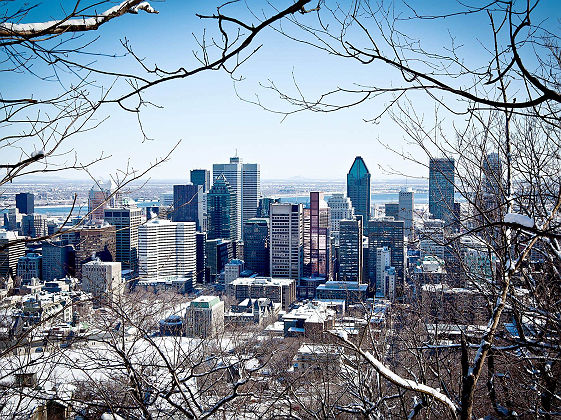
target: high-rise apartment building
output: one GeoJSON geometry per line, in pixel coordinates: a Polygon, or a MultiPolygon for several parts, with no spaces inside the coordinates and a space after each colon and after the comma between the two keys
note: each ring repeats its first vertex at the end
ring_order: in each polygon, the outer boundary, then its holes
{"type": "Polygon", "coordinates": [[[134,205],[122,208],[108,208],[104,210],[104,217],[106,222],[116,227],[116,261],[121,263],[122,270],[131,270],[134,278],[138,275],[138,229],[142,221],[142,209],[134,205]]]}
{"type": "Polygon", "coordinates": [[[229,184],[225,176],[222,174],[215,179],[214,183],[207,196],[208,228],[208,239],[218,239],[220,238],[234,240],[238,240],[240,236],[238,228],[237,203],[236,197],[234,191],[229,184]]]}
{"type": "Polygon", "coordinates": [[[183,277],[190,278],[193,283],[196,278],[196,227],[194,222],[175,222],[154,218],[139,227],[139,274],[141,278],[183,277]]]}
{"type": "Polygon", "coordinates": [[[270,206],[270,272],[272,277],[289,278],[298,280],[301,276],[303,237],[303,204],[277,203],[270,206]]]}
{"type": "Polygon", "coordinates": [[[305,277],[321,277],[326,280],[330,277],[329,268],[330,243],[329,226],[329,208],[323,197],[323,193],[317,192],[310,192],[310,208],[304,209],[303,264],[303,271],[302,275],[305,277]]]}
{"type": "Polygon", "coordinates": [[[172,222],[195,222],[198,231],[200,229],[199,222],[199,214],[198,216],[199,204],[198,196],[199,190],[203,187],[192,184],[185,185],[173,185],[173,209],[171,215],[172,222]]]}
{"type": "Polygon", "coordinates": [[[25,214],[30,214],[34,213],[34,194],[30,193],[19,193],[15,195],[16,201],[16,207],[20,213],[25,214]]]}
{"type": "Polygon", "coordinates": [[[404,232],[406,236],[410,237],[413,233],[413,221],[414,199],[414,194],[413,189],[410,188],[406,189],[402,189],[399,193],[399,204],[398,219],[404,221],[404,232]]]}
{"type": "Polygon", "coordinates": [[[358,216],[357,218],[340,221],[339,246],[339,280],[344,281],[348,281],[362,283],[363,279],[363,232],[362,217],[358,216]]]}
{"type": "Polygon", "coordinates": [[[244,225],[244,256],[245,268],[254,272],[261,276],[269,276],[269,219],[261,218],[250,218],[244,225]]]}
{"type": "Polygon", "coordinates": [[[400,289],[397,293],[401,293],[401,287],[404,280],[404,267],[405,263],[404,240],[404,222],[386,218],[377,218],[369,221],[368,226],[369,252],[369,270],[370,286],[371,290],[375,290],[375,285],[377,269],[377,260],[376,253],[377,248],[386,247],[390,248],[391,258],[390,265],[396,269],[396,281],[397,285],[400,289]]]}
{"type": "Polygon", "coordinates": [[[429,165],[429,211],[432,218],[444,220],[448,226],[454,219],[454,187],[455,161],[451,158],[431,158],[429,165]]]}
{"type": "Polygon", "coordinates": [[[357,215],[362,215],[365,225],[370,218],[370,207],[371,203],[370,198],[370,191],[371,175],[362,157],[357,156],[354,161],[347,175],[347,195],[350,199],[357,215]]]}
{"type": "Polygon", "coordinates": [[[354,210],[350,198],[341,193],[335,193],[330,196],[327,202],[330,212],[330,234],[338,240],[340,221],[343,220],[351,220],[354,216],[354,210]]]}

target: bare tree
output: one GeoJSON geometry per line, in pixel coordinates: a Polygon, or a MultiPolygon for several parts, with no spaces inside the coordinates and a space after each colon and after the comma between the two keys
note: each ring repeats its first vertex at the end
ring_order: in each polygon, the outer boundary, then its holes
{"type": "Polygon", "coordinates": [[[559,106],[561,101],[558,23],[538,20],[541,2],[493,1],[476,5],[460,2],[441,13],[424,14],[410,3],[356,1],[346,6],[321,2],[314,14],[316,19],[294,17],[277,29],[289,39],[372,68],[373,72],[386,71],[393,85],[371,84],[366,81],[341,81],[337,86],[316,97],[306,95],[306,86],[295,81],[294,93],[279,89],[274,81],[265,86],[285,102],[285,106],[274,107],[262,99],[248,101],[286,116],[300,111],[332,112],[351,107],[367,105],[371,99],[387,99],[383,105],[370,113],[367,122],[377,122],[387,114],[402,128],[413,152],[402,152],[398,145],[386,145],[412,162],[427,167],[427,158],[444,156],[456,161],[455,188],[470,207],[455,232],[448,232],[444,246],[457,246],[459,267],[467,287],[485,300],[486,327],[468,340],[465,331],[456,345],[432,348],[439,355],[445,352],[460,368],[444,376],[438,366],[438,358],[427,358],[428,344],[404,342],[405,349],[423,349],[414,352],[424,362],[404,372],[390,366],[387,353],[364,349],[342,336],[342,342],[360,354],[386,381],[415,395],[411,418],[437,403],[447,408],[449,416],[467,419],[493,411],[497,417],[530,416],[551,418],[559,411],[560,389],[554,373],[558,371],[559,344],[558,301],[560,253],[559,246],[561,191],[559,183],[559,106]],[[490,31],[477,45],[477,59],[463,56],[464,50],[453,31],[441,47],[427,49],[416,28],[439,30],[448,21],[466,26],[486,24],[490,31]],[[462,238],[473,237],[480,252],[488,257],[489,272],[483,274],[466,265],[460,250],[462,238]],[[438,105],[431,124],[414,105],[419,93],[423,93],[438,105]],[[444,118],[453,119],[455,125],[445,124],[444,118]],[[532,396],[529,404],[526,399],[529,391],[532,396]],[[418,150],[426,157],[419,158],[418,150]]]}

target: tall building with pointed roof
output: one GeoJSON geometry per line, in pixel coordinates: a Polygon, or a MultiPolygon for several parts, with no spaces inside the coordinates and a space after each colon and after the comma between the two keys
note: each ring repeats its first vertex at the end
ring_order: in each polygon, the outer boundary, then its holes
{"type": "Polygon", "coordinates": [[[215,180],[214,183],[207,196],[208,230],[208,239],[224,239],[239,240],[238,229],[238,223],[237,201],[235,193],[232,189],[224,174],[220,174],[215,180]]]}
{"type": "Polygon", "coordinates": [[[365,224],[370,218],[370,191],[371,175],[362,157],[357,155],[347,175],[347,195],[350,199],[357,215],[361,215],[365,224]]]}

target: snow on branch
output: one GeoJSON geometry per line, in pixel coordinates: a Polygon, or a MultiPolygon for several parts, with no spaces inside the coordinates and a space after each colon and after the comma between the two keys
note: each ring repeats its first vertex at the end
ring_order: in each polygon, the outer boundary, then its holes
{"type": "Polygon", "coordinates": [[[507,213],[504,217],[504,222],[507,223],[511,223],[520,225],[524,227],[531,228],[535,227],[535,222],[533,218],[528,217],[528,216],[516,213],[507,213]]]}
{"type": "Polygon", "coordinates": [[[398,387],[420,393],[433,398],[438,401],[447,406],[454,416],[459,410],[459,409],[455,402],[437,389],[415,381],[401,377],[386,366],[371,353],[361,349],[353,343],[343,334],[339,334],[336,332],[330,331],[331,334],[337,337],[359,354],[383,377],[398,387]]]}
{"type": "Polygon", "coordinates": [[[147,13],[158,13],[148,2],[139,0],[126,0],[121,3],[96,16],[77,18],[72,19],[68,18],[60,20],[34,23],[9,23],[11,22],[0,23],[0,38],[25,37],[33,37],[41,35],[47,35],[60,34],[68,32],[80,32],[84,31],[95,30],[101,25],[112,19],[123,15],[126,13],[132,13],[136,14],[141,10],[147,13]]]}

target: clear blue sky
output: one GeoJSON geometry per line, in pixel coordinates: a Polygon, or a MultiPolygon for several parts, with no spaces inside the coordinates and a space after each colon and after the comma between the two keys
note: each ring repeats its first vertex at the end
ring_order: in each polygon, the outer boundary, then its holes
{"type": "MultiPolygon", "coordinates": [[[[113,157],[97,165],[92,171],[96,177],[103,177],[121,167],[129,156],[133,167],[141,169],[157,155],[162,154],[178,141],[183,140],[170,161],[152,172],[152,178],[186,178],[191,168],[211,168],[212,163],[226,161],[237,150],[244,161],[261,163],[262,178],[289,178],[295,176],[332,179],[344,178],[355,156],[362,154],[374,178],[396,177],[383,172],[379,167],[392,168],[413,176],[424,176],[428,170],[405,161],[381,145],[380,141],[400,150],[411,150],[404,140],[404,134],[387,115],[379,124],[364,123],[363,119],[371,118],[382,110],[392,98],[388,96],[345,111],[329,114],[305,112],[290,116],[281,123],[281,116],[265,111],[254,105],[240,101],[235,94],[233,81],[224,72],[209,72],[163,85],[149,91],[147,98],[162,107],[144,110],[142,116],[145,132],[155,140],[142,143],[136,117],[115,107],[105,108],[101,114],[111,117],[94,131],[77,137],[73,144],[82,160],[102,150],[113,157]]],[[[245,64],[237,74],[246,78],[235,87],[247,99],[259,95],[265,104],[279,108],[285,106],[259,85],[270,80],[293,92],[292,72],[305,93],[310,96],[341,86],[350,87],[355,83],[393,85],[398,81],[384,66],[361,66],[289,40],[269,30],[257,40],[264,45],[260,51],[245,64]]],[[[102,26],[96,33],[86,34],[83,38],[99,36],[93,48],[108,53],[121,53],[120,39],[127,38],[139,56],[164,68],[190,67],[195,64],[191,51],[198,48],[191,33],[201,35],[204,25],[214,32],[212,21],[202,22],[194,16],[196,12],[212,13],[216,2],[169,0],[163,2],[151,2],[160,14],[127,15],[102,26]]],[[[436,25],[432,22],[411,29],[427,47],[440,49],[448,40],[448,30],[455,32],[467,60],[477,60],[489,29],[487,21],[473,20],[467,26],[461,18],[451,18],[436,25]]],[[[11,75],[4,77],[3,95],[25,91],[39,95],[47,90],[59,88],[56,83],[39,83],[31,77],[11,75]]],[[[61,17],[60,2],[48,1],[40,5],[25,21],[55,19],[61,17]]],[[[435,106],[423,95],[414,95],[415,110],[430,119],[435,106]]],[[[122,70],[133,70],[131,62],[126,59],[97,59],[122,70]]],[[[555,0],[544,3],[539,15],[558,14],[560,8],[555,0]]],[[[440,12],[434,2],[417,1],[416,5],[428,14],[440,12]]],[[[232,15],[248,16],[243,2],[230,8],[232,15]]],[[[258,13],[265,2],[250,2],[250,7],[258,13]]],[[[451,130],[452,119],[448,118],[445,124],[451,130]]],[[[69,172],[65,177],[78,176],[69,172]]],[[[407,10],[398,8],[397,13],[407,10]]]]}

